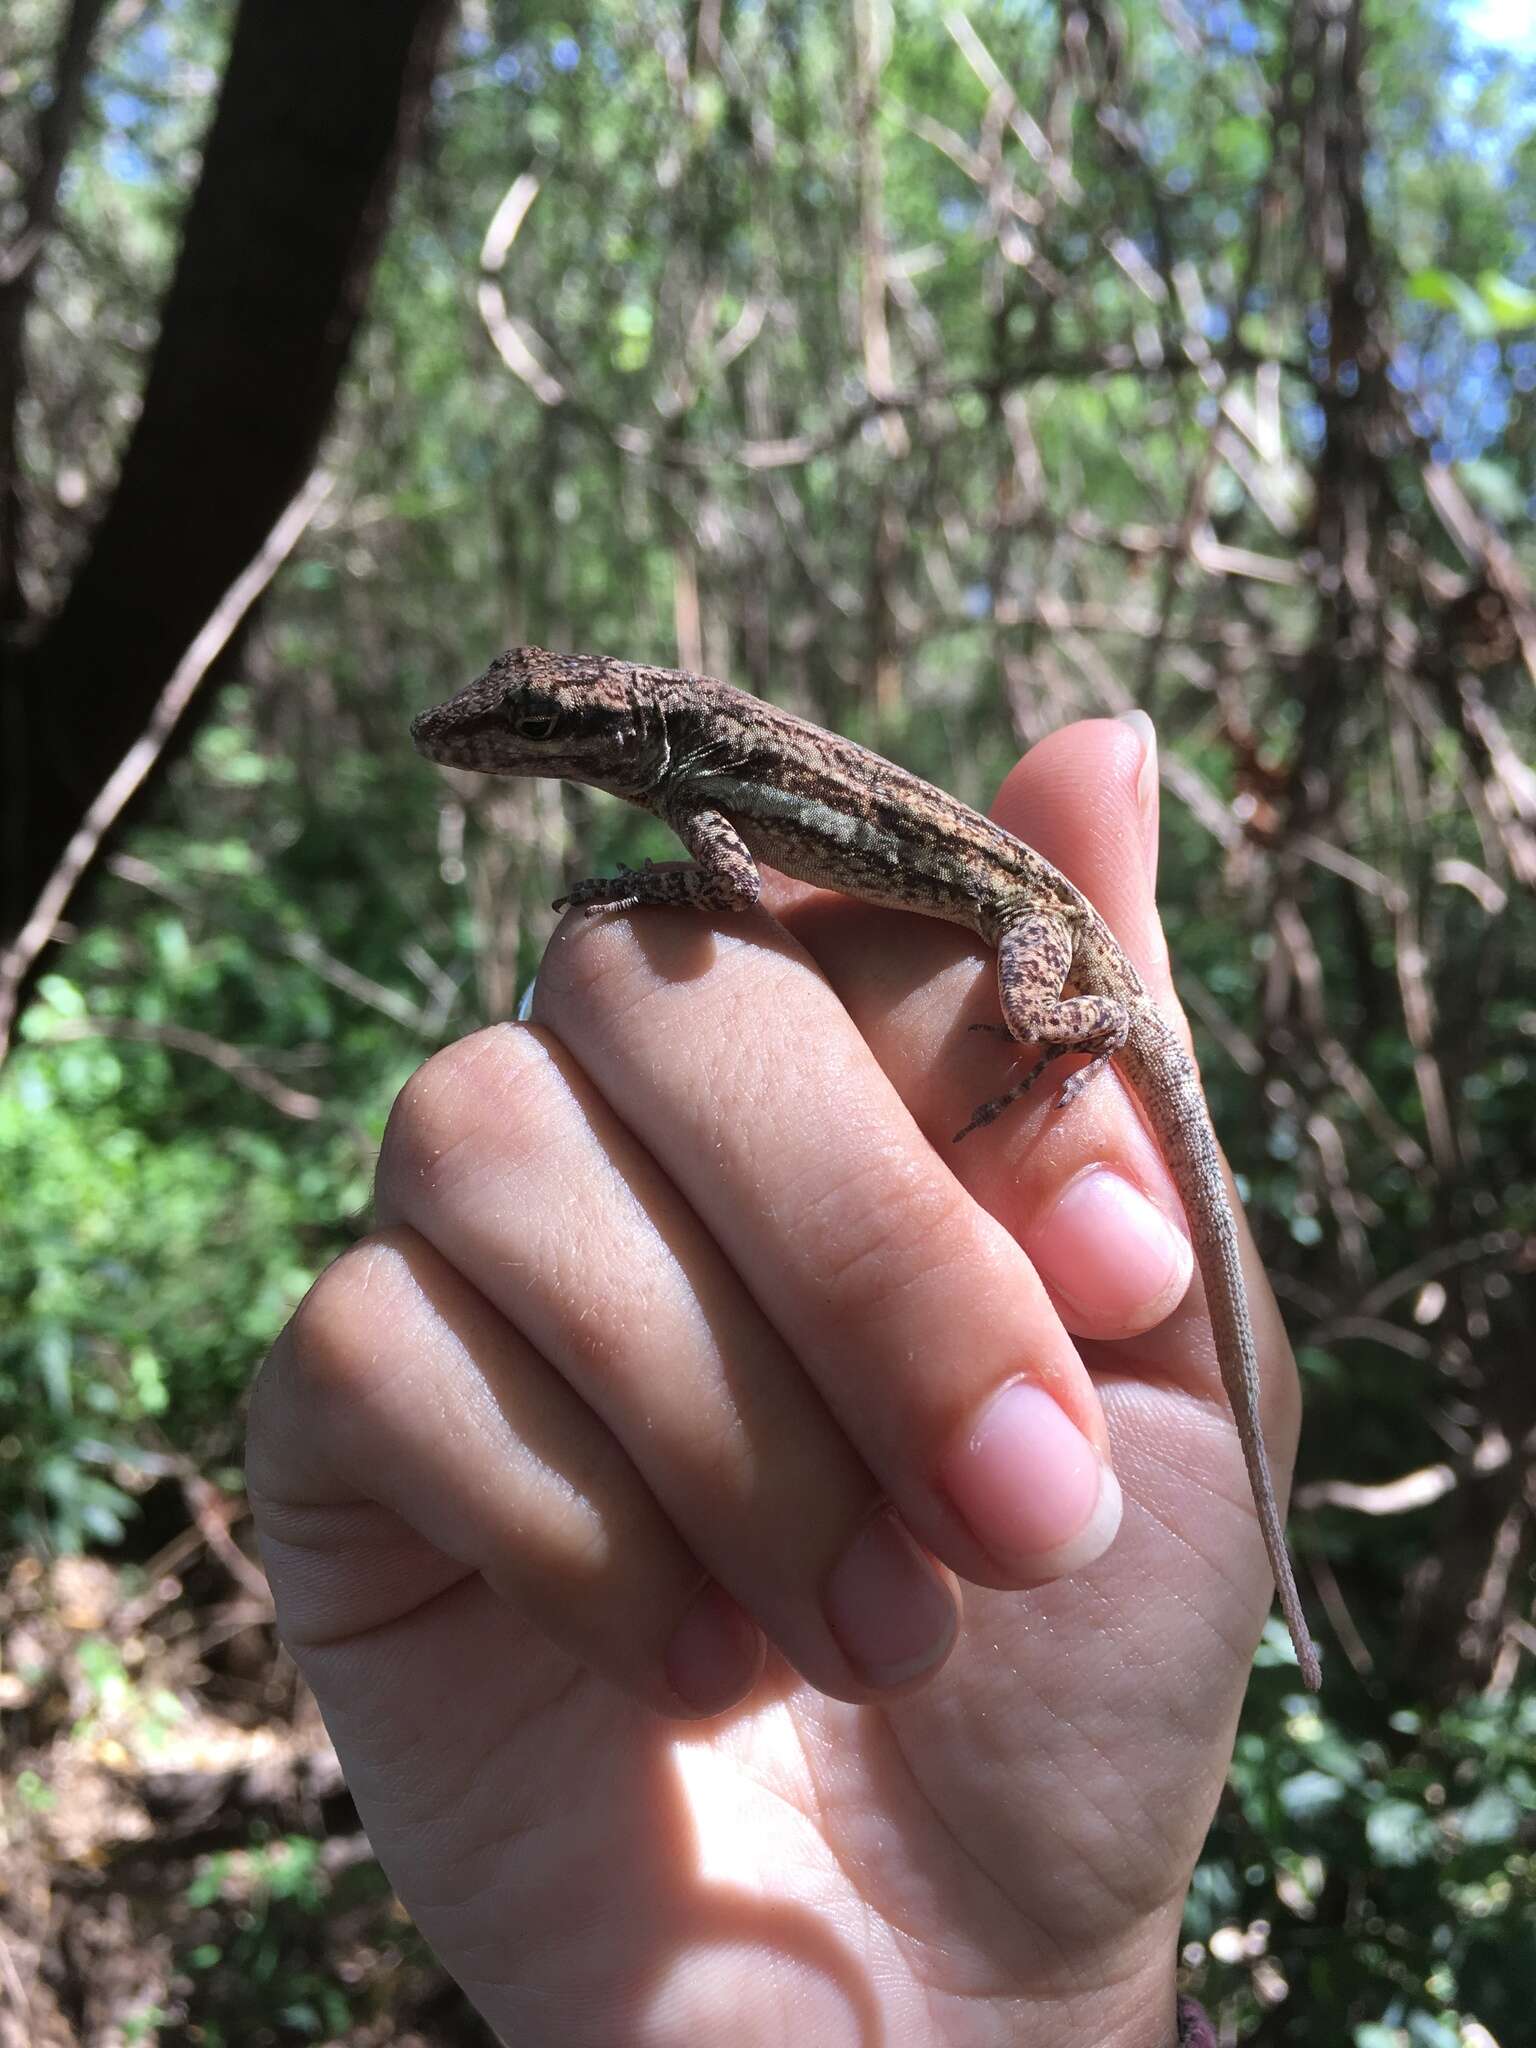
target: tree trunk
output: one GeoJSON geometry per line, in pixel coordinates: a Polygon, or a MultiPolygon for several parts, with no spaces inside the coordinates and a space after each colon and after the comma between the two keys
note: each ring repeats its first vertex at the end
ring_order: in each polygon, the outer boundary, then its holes
{"type": "Polygon", "coordinates": [[[7,755],[0,801],[22,812],[0,938],[15,934],[95,796],[145,724],[178,660],[303,480],[315,456],[366,296],[400,162],[421,124],[450,0],[243,0],[138,421],[111,501],[60,612],[30,643],[20,635],[0,677],[5,694],[7,755]]]}

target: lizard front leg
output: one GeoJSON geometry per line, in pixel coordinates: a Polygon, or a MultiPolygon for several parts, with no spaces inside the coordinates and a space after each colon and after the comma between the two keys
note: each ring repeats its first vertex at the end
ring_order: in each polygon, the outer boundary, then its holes
{"type": "Polygon", "coordinates": [[[555,901],[553,908],[578,907],[592,917],[606,910],[626,910],[645,904],[687,905],[714,910],[744,911],[756,905],[761,889],[761,876],[749,849],[729,820],[717,809],[667,810],[664,818],[694,857],[696,865],[657,870],[648,859],[642,870],[622,869],[616,877],[592,878],[574,884],[568,893],[555,901]]]}
{"type": "Polygon", "coordinates": [[[1038,1062],[1004,1094],[980,1106],[954,1141],[989,1123],[1025,1093],[1053,1059],[1067,1053],[1090,1053],[1090,1063],[1068,1078],[1058,1104],[1065,1107],[1126,1042],[1130,1017],[1124,1005],[1111,997],[1083,995],[1064,999],[1062,992],[1071,970],[1074,949],[1071,931],[1064,919],[1048,914],[1025,914],[1001,933],[996,943],[999,993],[1008,1033],[1014,1040],[1043,1048],[1038,1062]]]}

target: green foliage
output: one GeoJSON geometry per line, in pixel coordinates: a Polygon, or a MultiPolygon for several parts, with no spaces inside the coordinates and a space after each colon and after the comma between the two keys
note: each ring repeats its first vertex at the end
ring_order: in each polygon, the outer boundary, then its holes
{"type": "MultiPolygon", "coordinates": [[[[1374,2014],[1352,2036],[1356,2041],[1461,2043],[1460,2021],[1476,2018],[1498,2041],[1521,2039],[1528,2015],[1528,1987],[1536,1978],[1536,1896],[1530,1848],[1536,1804],[1536,1701],[1528,1695],[1474,1703],[1434,1716],[1402,1708],[1371,1733],[1333,1718],[1326,1703],[1290,1698],[1280,1742],[1251,1729],[1240,1736],[1231,1772],[1231,1800],[1218,1819],[1185,1914],[1185,1937],[1214,1954],[1232,1956],[1247,1931],[1265,1926],[1261,1941],[1289,1979],[1287,2010],[1374,2014]],[[1271,1860],[1253,1857],[1256,1840],[1276,1844],[1271,1860]]],[[[1275,2030],[1276,2040],[1309,2039],[1304,2018],[1299,2031],[1275,2030]]],[[[1255,2019],[1260,2008],[1249,1993],[1239,2004],[1255,2019]]]]}
{"type": "Polygon", "coordinates": [[[64,1547],[120,1541],[131,1498],[101,1472],[132,1475],[165,1426],[188,1448],[234,1453],[230,1417],[258,1353],[367,1198],[356,1139],[346,1131],[316,1134],[312,1153],[296,1172],[285,1132],[257,1104],[246,1118],[230,1103],[210,1131],[195,1102],[213,1093],[195,1072],[188,1087],[169,1053],[90,1039],[56,1046],[46,1043],[51,1017],[69,1012],[58,977],[27,1021],[29,1042],[17,1053],[0,1098],[0,1175],[23,1227],[0,1236],[0,1409],[9,1421],[0,1445],[0,1504],[22,1537],[64,1547]]]}
{"type": "Polygon", "coordinates": [[[1520,331],[1536,326],[1536,292],[1494,271],[1484,271],[1473,285],[1442,269],[1426,268],[1415,273],[1407,282],[1410,298],[1454,311],[1470,334],[1481,337],[1508,331],[1520,331]]]}
{"type": "MultiPolygon", "coordinates": [[[[283,950],[302,925],[284,906],[282,859],[263,860],[258,815],[282,837],[299,829],[294,809],[280,815],[279,790],[293,781],[232,725],[211,730],[186,775],[225,807],[226,833],[149,832],[136,843],[136,883],[111,885],[103,918],[70,954],[70,973],[45,976],[0,1089],[0,1178],[15,1225],[0,1240],[0,1505],[22,1537],[66,1548],[121,1541],[132,1494],[163,1440],[227,1461],[239,1443],[232,1421],[255,1359],[367,1204],[371,1158],[392,1095],[420,1055],[411,1032],[319,979],[307,948],[283,950]],[[197,1049],[201,1037],[232,1052],[254,1046],[251,1060],[289,1094],[315,1106],[296,1154],[293,1121],[197,1049]],[[305,1085],[317,1074],[332,1091],[323,1099],[305,1085]],[[95,1026],[136,1036],[89,1036],[95,1026]]],[[[297,884],[295,902],[322,902],[338,936],[349,917],[365,915],[362,888],[319,872],[297,884]]],[[[370,949],[351,945],[353,970],[363,971],[370,949]]],[[[355,761],[350,778],[365,785],[366,765],[355,761]]]]}
{"type": "MultiPolygon", "coordinates": [[[[98,507],[110,491],[137,405],[138,382],[154,335],[157,302],[171,274],[183,216],[196,181],[202,133],[227,46],[233,8],[200,1],[140,10],[129,35],[103,35],[103,61],[88,77],[78,145],[71,151],[60,194],[67,230],[47,242],[45,279],[28,324],[27,401],[19,413],[23,457],[33,485],[28,538],[36,570],[54,592],[79,560],[83,511],[98,507]]],[[[36,111],[50,92],[56,40],[64,10],[58,0],[8,0],[0,21],[0,219],[7,244],[13,235],[36,111]]]]}
{"type": "MultiPolygon", "coordinates": [[[[274,590],[234,688],[133,829],[30,1011],[0,1085],[0,1512],[13,1543],[70,1548],[131,1540],[137,1493],[167,1451],[223,1467],[252,1369],[313,1275],[360,1227],[389,1102],[421,1057],[511,1003],[537,962],[561,881],[672,846],[604,800],[511,790],[471,800],[411,757],[404,724],[514,639],[679,659],[691,582],[705,661],[985,802],[1023,737],[1134,700],[1155,713],[1169,757],[1162,895],[1214,1105],[1297,1337],[1311,1405],[1304,1474],[1382,1484],[1517,1425],[1478,1409],[1489,1375],[1531,1347],[1514,1258],[1461,1255],[1490,1232],[1536,1237],[1536,1031],[1528,985],[1536,918],[1508,851],[1516,836],[1420,670],[1369,675],[1314,754],[1315,650],[1333,598],[1313,521],[1329,341],[1296,156],[1307,91],[1282,0],[1176,8],[1127,0],[1119,75],[1136,119],[1116,131],[1062,55],[1060,11],[1035,2],[970,16],[1023,112],[1072,152],[1073,190],[1052,182],[940,8],[899,6],[877,106],[887,316],[909,452],[890,456],[860,334],[861,188],[847,9],[725,6],[730,64],[695,62],[700,10],[467,4],[438,89],[424,166],[402,197],[327,458],[343,486],[274,590]],[[1220,577],[1166,551],[1208,466],[1207,537],[1282,573],[1220,577]],[[1337,1055],[1320,1062],[1273,909],[1305,916],[1337,1055]],[[1405,1012],[1403,960],[1420,959],[1454,1144],[1449,1165],[1405,1012]],[[490,282],[563,401],[511,373],[479,308],[490,282]],[[493,276],[480,275],[486,228],[517,179],[539,185],[493,276]],[[1277,816],[1328,780],[1334,807],[1310,837],[1263,816],[1269,776],[1277,816]],[[1208,465],[1218,390],[1242,421],[1208,465]]],[[[1399,1639],[1408,1569],[1452,1529],[1451,1503],[1380,1518],[1309,1508],[1304,1526],[1347,1587],[1369,1675],[1333,1657],[1323,1706],[1298,1701],[1281,1654],[1265,1653],[1186,1929],[1201,1994],[1270,2040],[1438,2048],[1474,2018],[1506,2044],[1526,2033],[1535,1960],[1531,1689],[1444,1709],[1399,1639]]],[[[1529,63],[1464,47],[1448,8],[1371,8],[1368,187],[1406,429],[1392,444],[1391,645],[1434,638],[1402,567],[1409,545],[1464,571],[1425,506],[1421,457],[1448,464],[1530,571],[1536,468],[1536,99],[1529,63]]],[[[106,498],[143,379],[231,9],[189,0],[118,12],[104,41],[28,346],[34,381],[24,418],[36,576],[56,599],[106,498]]],[[[208,1864],[188,1904],[208,1916],[244,1885],[241,1911],[188,1943],[205,2041],[248,2039],[250,1985],[296,2041],[346,2025],[314,1931],[336,1902],[310,1844],[290,1840],[208,1864]]],[[[0,35],[0,206],[13,203],[28,98],[45,77],[58,8],[17,0],[0,35]]],[[[1530,756],[1528,688],[1498,668],[1477,679],[1487,748],[1530,756]]]]}
{"type": "Polygon", "coordinates": [[[343,2036],[359,2015],[352,1998],[327,1965],[326,1917],[344,1910],[351,1915],[382,1902],[386,1889],[376,1871],[364,1866],[335,1881],[326,1873],[323,1841],[292,1834],[272,1840],[258,1833],[246,1848],[210,1855],[187,1890],[185,1902],[195,1934],[179,1958],[192,1983],[188,2016],[202,2040],[231,2047],[259,2039],[273,2044],[323,2041],[343,2036]],[[220,1938],[207,1938],[201,1930],[216,1928],[220,1938]]]}

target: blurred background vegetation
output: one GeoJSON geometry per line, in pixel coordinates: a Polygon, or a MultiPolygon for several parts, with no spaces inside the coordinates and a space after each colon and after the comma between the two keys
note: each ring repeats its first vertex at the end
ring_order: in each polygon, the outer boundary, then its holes
{"type": "Polygon", "coordinates": [[[0,1016],[10,1053],[0,1080],[0,2043],[485,2041],[378,1878],[310,1707],[277,1647],[239,1496],[239,1403],[256,1361],[318,1267],[364,1226],[373,1154],[394,1092],[428,1051],[516,1003],[567,876],[670,845],[585,793],[437,777],[411,754],[405,722],[515,640],[602,650],[720,673],[870,742],[981,804],[1022,745],[1067,719],[1144,705],[1163,738],[1165,916],[1216,1114],[1300,1352],[1309,1410],[1291,1523],[1329,1684],[1304,1701],[1278,1635],[1262,1650],[1233,1770],[1187,1912],[1186,1979],[1235,2041],[1453,2048],[1529,2041],[1536,1980],[1536,1627],[1532,1615],[1536,1202],[1536,716],[1536,43],[1514,9],[1447,0],[1025,0],[969,12],[897,0],[630,0],[606,8],[477,0],[10,0],[0,24],[0,1016]]]}

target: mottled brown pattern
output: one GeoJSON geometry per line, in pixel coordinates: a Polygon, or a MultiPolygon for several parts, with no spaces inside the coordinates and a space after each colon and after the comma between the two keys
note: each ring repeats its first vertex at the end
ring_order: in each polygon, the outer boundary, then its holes
{"type": "Polygon", "coordinates": [[[1067,1053],[1089,1055],[1089,1063],[1066,1079],[1057,1102],[1065,1108],[1125,1044],[1130,1031],[1130,1010],[1120,995],[1084,994],[1064,998],[1064,987],[1075,971],[1075,951],[1071,930],[1059,916],[1024,915],[999,934],[997,971],[1001,1004],[1009,1035],[1019,1042],[1043,1048],[1039,1060],[1001,1096],[979,1106],[956,1140],[987,1124],[1025,1094],[1053,1060],[1067,1053]]]}
{"type": "Polygon", "coordinates": [[[997,948],[999,997],[1011,1037],[1041,1049],[1041,1058],[1007,1093],[979,1109],[959,1137],[989,1122],[1020,1096],[1050,1061],[1068,1052],[1090,1056],[1061,1091],[1066,1104],[1110,1058],[1117,1060],[1160,1143],[1184,1205],[1262,1532],[1305,1682],[1315,1691],[1321,1678],[1291,1569],[1262,1434],[1259,1377],[1236,1231],[1209,1116],[1192,1065],[1102,918],[1064,876],[1019,839],[896,764],[718,680],[595,656],[562,655],[528,647],[509,651],[455,698],[418,716],[411,733],[420,752],[445,764],[501,775],[555,777],[605,788],[668,822],[694,857],[693,868],[639,870],[579,883],[558,902],[596,911],[682,903],[718,910],[745,910],[758,900],[758,859],[794,877],[871,901],[961,923],[997,948]]]}

